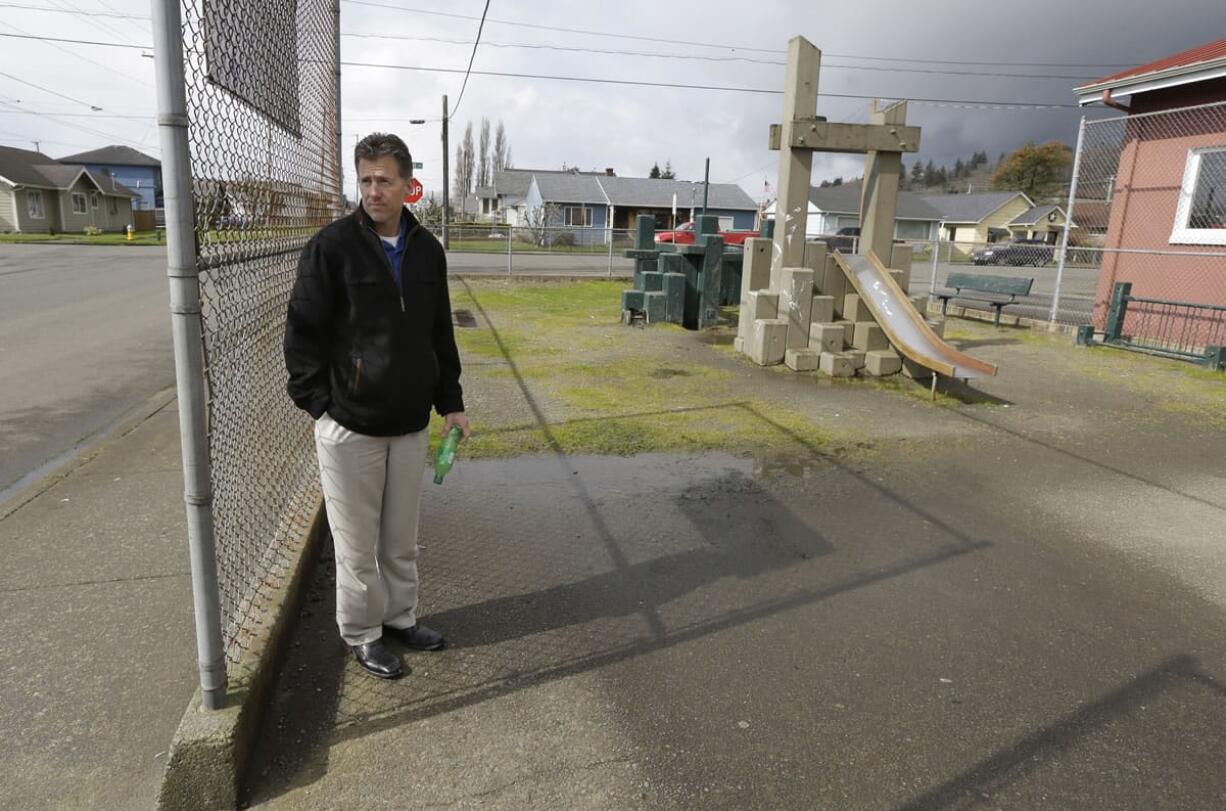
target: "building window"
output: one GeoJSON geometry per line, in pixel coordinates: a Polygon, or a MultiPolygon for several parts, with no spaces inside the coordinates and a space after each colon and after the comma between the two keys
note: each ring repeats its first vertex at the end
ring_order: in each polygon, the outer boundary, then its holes
{"type": "Polygon", "coordinates": [[[29,216],[34,219],[44,219],[45,215],[44,208],[44,204],[42,191],[38,190],[27,190],[28,210],[29,216]]]}
{"type": "Polygon", "coordinates": [[[566,226],[575,227],[592,227],[592,208],[580,206],[569,206],[564,208],[564,222],[566,226]]]}
{"type": "Polygon", "coordinates": [[[1214,245],[1226,246],[1226,146],[1189,150],[1173,229],[1170,239],[1171,243],[1214,245]]]}
{"type": "Polygon", "coordinates": [[[114,197],[108,197],[108,204],[109,214],[113,216],[118,214],[118,210],[117,199],[114,197]]]}
{"type": "Polygon", "coordinates": [[[90,205],[92,209],[97,210],[100,204],[98,192],[94,191],[89,192],[90,201],[90,205]]]}
{"type": "Polygon", "coordinates": [[[86,195],[82,193],[72,193],[72,210],[73,214],[86,214],[87,210],[86,195]]]}

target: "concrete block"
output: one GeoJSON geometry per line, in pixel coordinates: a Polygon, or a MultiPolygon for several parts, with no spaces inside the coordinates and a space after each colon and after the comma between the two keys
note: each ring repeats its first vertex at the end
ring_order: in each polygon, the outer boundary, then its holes
{"type": "Polygon", "coordinates": [[[751,291],[748,302],[749,325],[752,329],[752,321],[759,319],[774,319],[779,318],[779,302],[780,296],[776,293],[765,291],[751,291]]]}
{"type": "Polygon", "coordinates": [[[837,319],[832,323],[844,329],[844,345],[848,346],[853,345],[854,338],[855,322],[842,319],[837,319]]]}
{"type": "Polygon", "coordinates": [[[663,273],[657,271],[655,272],[644,272],[642,275],[642,290],[646,292],[662,291],[663,287],[663,273]]]}
{"type": "Polygon", "coordinates": [[[765,316],[744,315],[752,311],[748,295],[756,291],[769,289],[770,279],[771,249],[772,240],[761,238],[750,238],[745,241],[744,248],[740,293],[737,336],[744,342],[749,338],[753,320],[757,317],[765,316]]]}
{"type": "Polygon", "coordinates": [[[889,342],[882,328],[875,323],[867,322],[860,322],[855,325],[852,346],[859,350],[866,351],[889,349],[889,342]]]}
{"type": "Polygon", "coordinates": [[[928,380],[932,378],[933,372],[929,369],[905,357],[900,360],[902,360],[902,374],[909,378],[917,380],[928,380]]]}
{"type": "Polygon", "coordinates": [[[789,326],[786,348],[803,348],[808,346],[810,319],[812,301],[813,271],[802,268],[786,268],[782,270],[779,303],[779,318],[787,318],[789,326]]]}
{"type": "Polygon", "coordinates": [[[886,376],[898,373],[902,368],[902,360],[900,356],[891,350],[876,350],[865,353],[865,370],[867,374],[874,376],[886,376]]]}
{"type": "Polygon", "coordinates": [[[772,365],[780,363],[784,360],[786,339],[788,328],[787,320],[782,319],[755,319],[748,346],[748,353],[752,360],[760,365],[772,365]]]}
{"type": "Polygon", "coordinates": [[[623,291],[622,302],[622,310],[642,311],[644,307],[644,291],[640,290],[629,290],[623,291]]]}
{"type": "Polygon", "coordinates": [[[815,294],[812,301],[810,319],[811,323],[831,323],[834,319],[834,301],[832,296],[815,294]]]}
{"type": "Polygon", "coordinates": [[[851,360],[854,369],[858,371],[866,366],[866,352],[859,350],[852,349],[844,352],[843,354],[851,360]]]}
{"type": "Polygon", "coordinates": [[[666,321],[667,307],[667,301],[666,294],[662,291],[652,291],[644,293],[644,309],[648,323],[661,323],[666,321]]]}
{"type": "Polygon", "coordinates": [[[924,295],[909,296],[909,300],[911,304],[916,310],[922,314],[926,312],[928,304],[928,295],[924,294],[924,295]]]}
{"type": "Polygon", "coordinates": [[[794,371],[812,371],[818,369],[820,353],[812,349],[806,348],[788,348],[785,352],[785,364],[794,371]]]}
{"type": "Polygon", "coordinates": [[[823,294],[833,297],[834,306],[837,315],[841,316],[841,309],[844,297],[849,290],[849,284],[843,272],[833,257],[827,254],[821,280],[817,285],[818,290],[823,294]]]}
{"type": "Polygon", "coordinates": [[[828,323],[815,323],[810,325],[809,338],[809,347],[818,351],[835,353],[842,352],[845,345],[846,330],[840,324],[828,323]]]}
{"type": "Polygon", "coordinates": [[[943,339],[944,337],[945,323],[945,319],[927,319],[927,324],[937,336],[943,339]]]}
{"type": "Polygon", "coordinates": [[[855,369],[850,359],[843,353],[822,352],[820,356],[819,365],[820,370],[831,377],[852,377],[855,373],[855,369]]]}
{"type": "Polygon", "coordinates": [[[741,353],[745,353],[745,343],[744,339],[738,336],[734,338],[733,343],[733,347],[736,352],[741,353]]]}
{"type": "Polygon", "coordinates": [[[685,275],[680,273],[662,273],[663,289],[666,299],[666,320],[671,323],[682,323],[684,316],[686,281],[685,275]]]}
{"type": "Polygon", "coordinates": [[[809,269],[814,271],[815,277],[815,283],[820,279],[823,273],[827,256],[827,244],[823,241],[807,241],[805,245],[803,261],[804,266],[809,269]]]}
{"type": "Polygon", "coordinates": [[[909,281],[908,275],[905,271],[896,269],[888,269],[888,273],[903,292],[906,293],[908,289],[909,281]]]}
{"type": "Polygon", "coordinates": [[[904,292],[908,291],[910,282],[913,259],[913,251],[910,245],[895,244],[892,250],[892,256],[888,267],[901,271],[902,275],[899,283],[904,292]]]}
{"type": "Polygon", "coordinates": [[[849,293],[844,296],[844,300],[842,314],[843,319],[857,323],[866,322],[875,323],[875,319],[872,315],[867,305],[857,293],[849,293]]]}

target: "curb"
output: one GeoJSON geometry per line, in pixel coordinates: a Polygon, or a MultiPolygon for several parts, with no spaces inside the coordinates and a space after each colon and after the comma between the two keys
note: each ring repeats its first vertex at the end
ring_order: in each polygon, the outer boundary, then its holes
{"type": "MultiPolygon", "coordinates": [[[[1017,327],[1072,336],[1077,334],[1077,325],[1054,324],[1047,320],[1042,320],[1006,314],[1002,314],[1000,323],[1002,327],[1017,327]]],[[[950,303],[948,307],[947,317],[957,317],[969,320],[982,321],[992,323],[995,317],[993,313],[985,310],[980,310],[950,303]]],[[[941,306],[929,301],[926,311],[928,316],[941,316],[941,306]]]]}
{"type": "Polygon", "coordinates": [[[227,705],[219,710],[203,709],[199,688],[185,711],[171,745],[157,802],[158,811],[195,811],[237,808],[253,748],[278,674],[327,524],[321,499],[306,534],[291,542],[295,554],[281,583],[271,591],[265,608],[256,619],[256,628],[239,663],[228,665],[227,705]]]}
{"type": "Polygon", "coordinates": [[[0,500],[0,521],[4,520],[81,467],[92,461],[110,445],[126,436],[176,400],[176,387],[172,385],[148,397],[145,401],[126,412],[110,425],[84,438],[69,449],[40,467],[49,469],[46,473],[24,486],[19,486],[21,481],[9,487],[14,488],[12,494],[0,500]]]}

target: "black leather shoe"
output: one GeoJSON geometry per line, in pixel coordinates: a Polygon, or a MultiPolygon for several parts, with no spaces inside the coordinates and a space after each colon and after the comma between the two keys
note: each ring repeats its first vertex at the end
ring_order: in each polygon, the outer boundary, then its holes
{"type": "Polygon", "coordinates": [[[419,623],[405,629],[399,629],[387,627],[384,628],[385,635],[391,635],[396,637],[412,650],[425,651],[435,651],[444,649],[447,643],[441,634],[419,623]]]}
{"type": "Polygon", "coordinates": [[[388,679],[395,679],[404,675],[404,669],[399,658],[389,650],[380,638],[372,642],[350,647],[357,662],[367,672],[379,678],[388,679]]]}

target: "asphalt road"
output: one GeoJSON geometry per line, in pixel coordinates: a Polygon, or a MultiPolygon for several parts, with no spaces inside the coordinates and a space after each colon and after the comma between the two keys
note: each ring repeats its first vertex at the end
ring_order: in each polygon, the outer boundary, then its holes
{"type": "Polygon", "coordinates": [[[23,483],[113,424],[129,410],[174,382],[164,249],[153,247],[99,247],[1,244],[0,249],[0,502],[23,483]]]}

